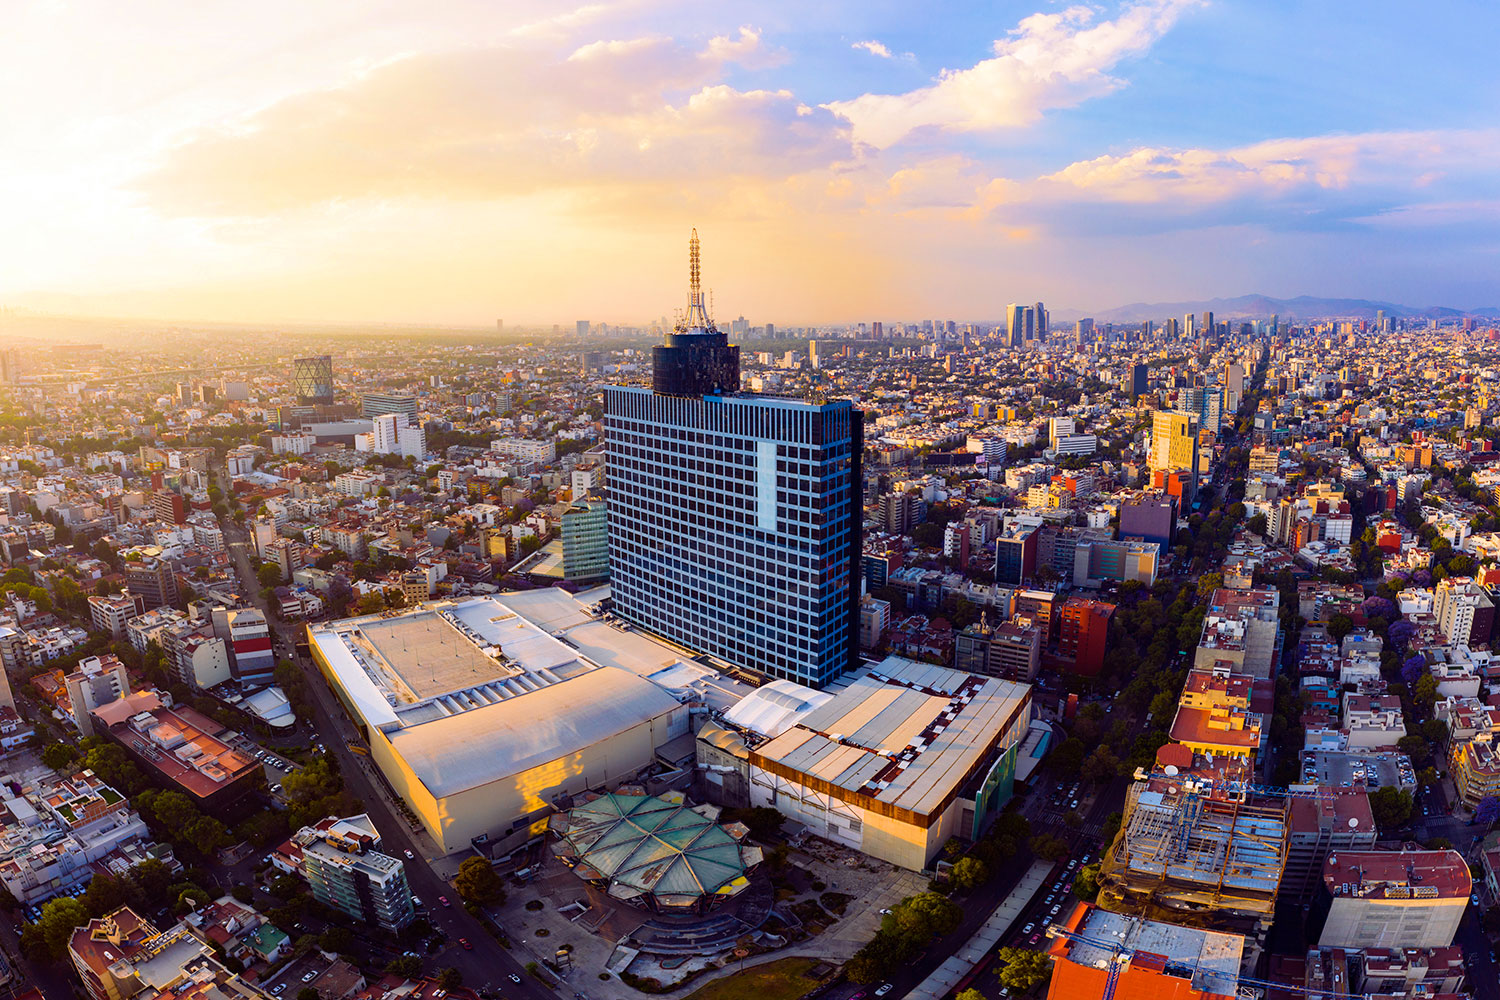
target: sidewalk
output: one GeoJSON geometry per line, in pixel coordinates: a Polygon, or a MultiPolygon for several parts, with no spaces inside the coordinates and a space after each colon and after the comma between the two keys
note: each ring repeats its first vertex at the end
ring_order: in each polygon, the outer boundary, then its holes
{"type": "Polygon", "coordinates": [[[1004,935],[1025,910],[1034,896],[1046,883],[1055,863],[1047,860],[1036,860],[1012,890],[1000,903],[985,922],[957,952],[945,961],[917,987],[907,994],[908,1000],[939,1000],[948,995],[963,978],[990,953],[995,950],[1004,935]]]}

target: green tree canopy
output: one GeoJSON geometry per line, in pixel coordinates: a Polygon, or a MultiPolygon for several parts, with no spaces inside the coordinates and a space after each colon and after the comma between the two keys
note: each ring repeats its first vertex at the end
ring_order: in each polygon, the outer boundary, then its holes
{"type": "Polygon", "coordinates": [[[455,887],[462,898],[466,901],[482,907],[496,905],[504,900],[505,894],[503,882],[486,859],[479,857],[471,857],[461,863],[454,881],[455,887]]]}
{"type": "Polygon", "coordinates": [[[1051,974],[1051,958],[1044,952],[1021,948],[1006,947],[999,950],[999,959],[1004,963],[999,970],[999,978],[1002,985],[1014,991],[1026,992],[1049,981],[1051,974]]]}
{"type": "Polygon", "coordinates": [[[964,857],[955,862],[949,876],[953,885],[962,890],[971,890],[987,882],[990,877],[990,870],[983,860],[973,857],[964,857]]]}

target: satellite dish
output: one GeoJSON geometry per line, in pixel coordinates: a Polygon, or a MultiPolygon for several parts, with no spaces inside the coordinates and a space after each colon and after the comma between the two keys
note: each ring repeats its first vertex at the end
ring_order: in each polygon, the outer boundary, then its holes
{"type": "Polygon", "coordinates": [[[1164,769],[1165,774],[1169,776],[1176,776],[1179,770],[1176,765],[1167,764],[1164,769]]]}
{"type": "Polygon", "coordinates": [[[1359,821],[1356,817],[1351,817],[1348,821],[1348,825],[1350,829],[1354,829],[1358,827],[1359,821]]]}

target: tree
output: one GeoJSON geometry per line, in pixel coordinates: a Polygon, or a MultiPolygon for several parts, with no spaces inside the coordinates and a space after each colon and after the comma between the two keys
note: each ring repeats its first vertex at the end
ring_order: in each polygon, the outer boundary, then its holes
{"type": "Polygon", "coordinates": [[[969,988],[961,992],[956,996],[955,1000],[985,1000],[984,996],[977,989],[969,988]]]}
{"type": "Polygon", "coordinates": [[[257,579],[262,587],[273,587],[283,583],[283,575],[279,564],[273,562],[263,564],[257,572],[257,579]]]}
{"type": "Polygon", "coordinates": [[[950,880],[954,886],[965,891],[971,890],[987,882],[990,877],[989,869],[985,862],[975,857],[965,857],[955,862],[949,874],[950,880]]]}
{"type": "Polygon", "coordinates": [[[1077,773],[1083,762],[1087,751],[1083,742],[1075,737],[1070,737],[1063,741],[1052,751],[1050,764],[1055,772],[1063,774],[1072,774],[1077,773]]]}
{"type": "Polygon", "coordinates": [[[144,894],[139,885],[128,873],[119,877],[106,873],[98,873],[91,880],[82,900],[93,917],[101,917],[125,906],[140,906],[144,901],[144,894]]]}
{"type": "Polygon", "coordinates": [[[1487,826],[1500,816],[1500,799],[1492,795],[1486,795],[1478,802],[1472,822],[1478,824],[1487,826]]]}
{"type": "Polygon", "coordinates": [[[1354,624],[1352,620],[1348,615],[1340,613],[1332,616],[1328,624],[1328,631],[1335,641],[1340,642],[1353,630],[1354,624]]]}
{"type": "Polygon", "coordinates": [[[1416,704],[1426,710],[1430,711],[1435,701],[1437,692],[1437,683],[1434,677],[1428,672],[1418,678],[1413,688],[1413,699],[1416,704]]]}
{"type": "Polygon", "coordinates": [[[392,959],[385,967],[385,971],[390,974],[397,975],[409,978],[419,975],[421,970],[421,961],[419,957],[402,955],[392,959]]]}
{"type": "Polygon", "coordinates": [[[1246,521],[1246,526],[1247,530],[1254,534],[1264,536],[1267,529],[1267,519],[1265,514],[1258,513],[1253,515],[1246,521]]]}
{"type": "Polygon", "coordinates": [[[1423,737],[1433,743],[1441,745],[1448,739],[1449,733],[1447,724],[1442,719],[1432,718],[1422,723],[1421,730],[1423,737]]]}
{"type": "Polygon", "coordinates": [[[1411,734],[1398,739],[1397,748],[1410,757],[1413,765],[1419,768],[1424,767],[1430,760],[1432,755],[1430,747],[1427,741],[1422,735],[1411,734]]]}
{"type": "Polygon", "coordinates": [[[1120,768],[1120,761],[1106,744],[1099,744],[1083,763],[1080,774],[1087,780],[1097,783],[1103,783],[1117,776],[1120,768]]]}
{"type": "Polygon", "coordinates": [[[90,917],[87,907],[83,901],[70,897],[59,897],[48,902],[43,908],[40,918],[35,926],[39,928],[40,944],[44,950],[42,954],[54,961],[62,959],[66,955],[68,943],[74,930],[86,924],[90,917]]]}
{"type": "Polygon", "coordinates": [[[1414,799],[1409,791],[1387,786],[1379,789],[1368,797],[1374,818],[1382,833],[1401,827],[1409,820],[1414,799]]]}
{"type": "Polygon", "coordinates": [[[1083,867],[1075,878],[1072,889],[1073,893],[1080,899],[1091,902],[1097,897],[1100,888],[1099,879],[1100,865],[1096,863],[1083,867]]]}
{"type": "Polygon", "coordinates": [[[479,857],[471,857],[462,862],[453,883],[460,896],[466,901],[482,907],[496,905],[503,901],[505,897],[503,882],[486,859],[479,857]]]}
{"type": "Polygon", "coordinates": [[[437,982],[442,989],[451,991],[462,985],[463,977],[460,971],[450,966],[439,971],[437,975],[437,982]]]}
{"type": "Polygon", "coordinates": [[[956,928],[962,917],[962,910],[955,903],[938,893],[928,891],[903,900],[883,919],[882,930],[896,933],[923,945],[932,937],[946,935],[956,928]]]}
{"type": "Polygon", "coordinates": [[[351,950],[356,940],[353,931],[346,927],[336,926],[329,926],[320,937],[320,947],[325,951],[342,954],[351,950]]]}
{"type": "Polygon", "coordinates": [[[75,747],[70,744],[58,742],[48,746],[41,752],[41,761],[49,768],[58,772],[64,772],[79,756],[75,747]]]}
{"type": "Polygon", "coordinates": [[[1402,662],[1399,671],[1402,680],[1409,688],[1415,685],[1426,670],[1426,662],[1421,653],[1412,655],[1402,662]]]}
{"type": "Polygon", "coordinates": [[[785,821],[785,815],[775,808],[763,807],[731,808],[723,810],[720,815],[720,822],[725,823],[737,822],[745,825],[749,830],[751,836],[758,840],[764,841],[778,835],[785,821]]]}
{"type": "Polygon", "coordinates": [[[171,869],[163,862],[155,858],[148,858],[134,867],[132,873],[143,894],[147,906],[153,908],[159,907],[166,902],[173,875],[171,869]]]}
{"type": "Polygon", "coordinates": [[[1051,975],[1051,960],[1045,952],[1013,947],[1000,948],[999,957],[1003,964],[998,971],[1001,985],[1015,991],[1024,993],[1048,981],[1051,975]]]}
{"type": "Polygon", "coordinates": [[[1060,838],[1050,834],[1040,834],[1030,839],[1029,845],[1033,853],[1043,859],[1056,861],[1066,856],[1067,852],[1067,843],[1060,838]]]}

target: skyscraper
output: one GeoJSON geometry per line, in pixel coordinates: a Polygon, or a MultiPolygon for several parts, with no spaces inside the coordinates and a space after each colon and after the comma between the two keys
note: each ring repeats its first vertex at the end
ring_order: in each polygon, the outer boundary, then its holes
{"type": "Polygon", "coordinates": [[[690,241],[690,291],[687,311],[665,344],[654,349],[653,388],[607,387],[605,421],[608,462],[609,563],[615,610],[621,617],[687,646],[772,676],[824,687],[857,657],[863,415],[847,399],[818,404],[739,393],[738,353],[707,315],[700,286],[697,232],[690,241]]]}
{"type": "Polygon", "coordinates": [[[1037,302],[1034,306],[1036,339],[1045,342],[1048,338],[1049,325],[1048,314],[1042,302],[1037,302]]]}
{"type": "Polygon", "coordinates": [[[1202,316],[1200,333],[1205,337],[1212,339],[1216,336],[1215,318],[1213,311],[1205,311],[1202,316]]]}
{"type": "Polygon", "coordinates": [[[1025,315],[1029,308],[1012,303],[1006,306],[1008,340],[1010,347],[1020,347],[1024,343],[1026,322],[1025,315]]]}
{"type": "Polygon", "coordinates": [[[294,359],[292,371],[294,390],[298,398],[298,402],[304,405],[330,405],[334,399],[332,359],[329,355],[294,359]]]}
{"type": "Polygon", "coordinates": [[[1148,366],[1142,363],[1136,363],[1132,368],[1131,399],[1132,404],[1148,392],[1149,374],[1148,366]]]}
{"type": "Polygon", "coordinates": [[[1198,474],[1198,448],[1197,435],[1199,414],[1179,411],[1158,410],[1153,415],[1153,421],[1148,466],[1153,471],[1183,471],[1191,474],[1195,482],[1198,474]]]}

